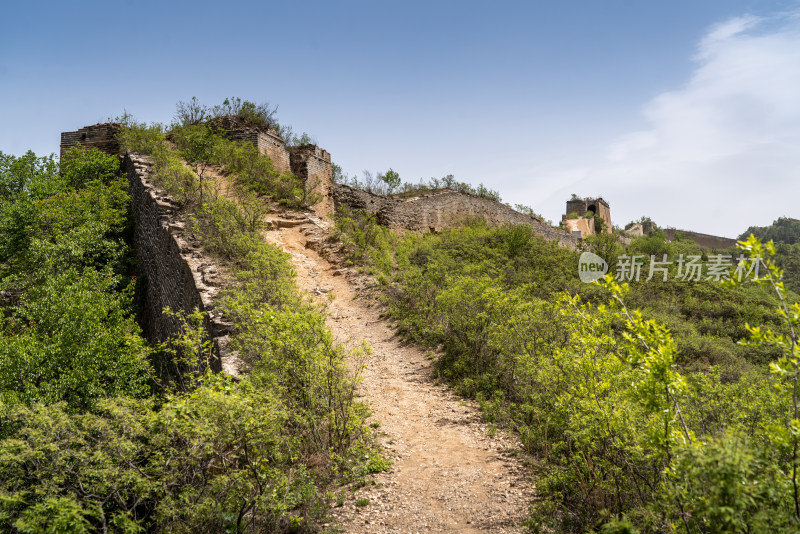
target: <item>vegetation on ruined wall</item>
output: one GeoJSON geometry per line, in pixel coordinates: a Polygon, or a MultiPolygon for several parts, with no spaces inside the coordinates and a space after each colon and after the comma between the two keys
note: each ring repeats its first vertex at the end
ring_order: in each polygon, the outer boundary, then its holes
{"type": "Polygon", "coordinates": [[[144,153],[152,158],[160,185],[170,191],[185,208],[203,208],[203,200],[207,194],[216,199],[220,194],[205,177],[209,166],[221,166],[240,190],[249,190],[256,194],[268,197],[287,207],[297,208],[306,205],[310,200],[301,181],[288,172],[279,172],[269,159],[260,156],[258,149],[249,143],[229,140],[216,133],[212,128],[204,124],[180,126],[174,126],[168,133],[161,124],[144,125],[123,117],[126,126],[120,134],[121,141],[128,151],[144,153]],[[184,161],[190,164],[195,174],[184,166],[184,161]]]}
{"type": "MultiPolygon", "coordinates": [[[[799,308],[777,314],[774,288],[753,284],[731,287],[711,282],[648,282],[627,286],[583,284],[577,280],[578,253],[535,237],[524,227],[490,228],[476,220],[437,235],[394,235],[373,227],[374,221],[350,213],[339,222],[351,261],[367,263],[384,289],[389,313],[405,336],[443,351],[437,361],[438,373],[461,393],[479,399],[488,422],[515,430],[537,461],[537,496],[529,526],[535,531],[583,531],[603,526],[603,532],[694,532],[795,531],[800,520],[794,504],[797,416],[792,404],[792,388],[797,374],[798,348],[787,338],[761,337],[768,345],[742,346],[754,331],[745,325],[764,325],[784,334],[797,327],[799,308]]],[[[634,241],[627,253],[702,253],[690,242],[667,243],[654,237],[634,241]]],[[[588,244],[601,254],[623,254],[622,246],[611,236],[597,236],[588,244]]]]}
{"type": "Polygon", "coordinates": [[[277,120],[277,106],[272,107],[267,103],[257,104],[253,102],[236,97],[226,98],[221,104],[210,107],[200,103],[194,96],[189,102],[178,102],[173,126],[193,126],[205,124],[213,127],[217,120],[223,117],[233,118],[243,126],[273,129],[283,140],[287,146],[299,146],[312,144],[312,139],[307,133],[297,136],[290,125],[280,125],[277,120]]]}
{"type": "Polygon", "coordinates": [[[447,189],[500,202],[501,198],[498,192],[487,188],[482,183],[475,187],[468,183],[457,181],[453,175],[448,175],[440,179],[433,177],[426,181],[422,179],[417,183],[409,182],[403,182],[398,173],[390,169],[384,173],[380,172],[374,173],[364,170],[360,179],[356,174],[351,176],[344,173],[340,166],[332,164],[333,180],[338,183],[374,194],[382,196],[392,195],[402,198],[447,189]]]}
{"type": "MultiPolygon", "coordinates": [[[[156,179],[195,214],[194,231],[200,234],[205,246],[224,258],[237,259],[232,268],[241,285],[224,296],[224,304],[237,322],[233,342],[252,370],[239,382],[209,373],[203,365],[187,366],[183,375],[160,376],[148,363],[153,350],[147,347],[133,318],[132,272],[123,238],[127,231],[127,200],[116,157],[78,150],[58,163],[52,158],[0,156],[0,285],[0,475],[0,530],[7,532],[218,532],[309,531],[334,496],[323,493],[330,484],[387,467],[374,450],[364,422],[365,410],[353,394],[357,377],[343,365],[343,350],[333,344],[320,311],[302,299],[293,284],[293,273],[286,255],[267,245],[258,235],[261,201],[246,195],[241,205],[217,194],[210,181],[203,183],[187,169],[158,126],[126,129],[125,141],[154,156],[156,179]]],[[[170,346],[206,353],[209,343],[196,312],[184,315],[185,333],[170,346]]],[[[208,162],[199,157],[192,164],[197,167],[208,162]]]]}

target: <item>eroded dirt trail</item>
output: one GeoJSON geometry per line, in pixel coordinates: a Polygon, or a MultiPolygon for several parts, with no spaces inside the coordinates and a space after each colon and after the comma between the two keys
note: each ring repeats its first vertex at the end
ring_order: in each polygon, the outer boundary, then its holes
{"type": "Polygon", "coordinates": [[[313,224],[266,231],[264,238],[291,254],[297,273],[298,286],[326,302],[330,293],[335,297],[329,304],[328,325],[338,341],[357,344],[366,339],[374,351],[365,368],[361,391],[374,413],[370,420],[380,422],[380,429],[385,435],[382,440],[394,462],[391,471],[375,475],[376,484],[357,490],[356,499],[369,499],[369,505],[358,507],[351,498],[333,511],[334,521],[349,533],[376,532],[394,533],[435,532],[520,532],[534,489],[514,453],[519,447],[515,440],[498,432],[493,438],[488,435],[476,407],[458,398],[445,387],[433,383],[431,362],[420,349],[402,343],[388,324],[379,317],[379,310],[355,298],[355,289],[344,273],[306,246],[313,224]]]}

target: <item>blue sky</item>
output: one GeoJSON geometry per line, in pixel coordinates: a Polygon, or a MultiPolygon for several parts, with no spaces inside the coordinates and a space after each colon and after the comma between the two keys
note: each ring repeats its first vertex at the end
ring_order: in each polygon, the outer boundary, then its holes
{"type": "Polygon", "coordinates": [[[570,194],[601,195],[609,201],[615,225],[646,215],[663,225],[734,237],[753,224],[766,225],[779,216],[799,216],[795,199],[800,191],[800,11],[799,1],[677,0],[667,2],[604,0],[533,2],[404,1],[282,2],[78,2],[17,2],[4,6],[0,33],[0,152],[19,154],[30,148],[40,155],[58,151],[59,133],[106,120],[127,110],[140,120],[170,122],[177,102],[195,96],[211,106],[230,96],[279,105],[278,119],[312,135],[349,174],[393,168],[407,181],[453,174],[459,179],[498,190],[506,202],[526,204],[557,221],[570,194]]]}

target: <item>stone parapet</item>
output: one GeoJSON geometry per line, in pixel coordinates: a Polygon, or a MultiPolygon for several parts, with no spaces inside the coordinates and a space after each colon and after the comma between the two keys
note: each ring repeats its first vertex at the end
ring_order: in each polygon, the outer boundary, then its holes
{"type": "Polygon", "coordinates": [[[134,229],[133,244],[141,279],[138,286],[143,304],[140,321],[145,336],[153,345],[180,334],[181,324],[176,318],[163,313],[164,307],[190,312],[196,308],[207,313],[205,326],[213,342],[216,359],[212,360],[212,369],[219,372],[221,360],[227,356],[229,336],[232,324],[223,317],[215,302],[224,284],[225,278],[221,267],[202,253],[198,241],[186,235],[184,223],[176,202],[150,180],[151,159],[140,154],[128,153],[123,160],[123,169],[128,178],[131,201],[131,217],[134,229]]]}
{"type": "Polygon", "coordinates": [[[73,132],[61,132],[60,154],[63,158],[64,153],[71,148],[78,146],[82,146],[88,148],[96,148],[107,153],[116,154],[120,154],[120,144],[115,136],[122,130],[122,125],[117,123],[104,123],[85,127],[73,132]]]}
{"type": "Polygon", "coordinates": [[[334,183],[332,188],[334,201],[337,205],[344,205],[354,209],[363,210],[374,215],[379,223],[394,229],[403,229],[422,232],[438,232],[454,226],[464,219],[471,217],[481,217],[491,225],[500,226],[507,224],[530,226],[534,233],[550,240],[555,240],[565,246],[576,247],[579,241],[576,237],[561,229],[553,227],[538,218],[521,213],[501,203],[485,198],[448,190],[440,191],[409,198],[382,197],[341,184],[334,183]]]}

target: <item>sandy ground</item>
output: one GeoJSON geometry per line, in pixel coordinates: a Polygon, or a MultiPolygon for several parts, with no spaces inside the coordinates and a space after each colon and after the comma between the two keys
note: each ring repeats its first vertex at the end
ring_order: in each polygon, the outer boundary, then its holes
{"type": "MultiPolygon", "coordinates": [[[[380,308],[357,296],[358,276],[330,263],[311,248],[320,239],[321,227],[296,215],[294,220],[273,216],[272,225],[278,228],[264,232],[265,238],[290,254],[296,269],[298,286],[328,304],[328,324],[338,342],[353,344],[366,340],[374,351],[367,361],[359,391],[374,412],[369,421],[378,423],[382,443],[393,462],[390,471],[374,475],[374,482],[351,493],[343,505],[333,509],[331,527],[337,527],[349,533],[482,532],[520,532],[535,489],[519,458],[519,444],[514,438],[499,432],[491,437],[475,406],[453,394],[447,387],[434,382],[431,361],[421,349],[402,342],[388,323],[380,317],[380,308]],[[355,506],[355,500],[368,499],[369,505],[355,506]]],[[[314,219],[324,227],[325,221],[314,219]]]]}

